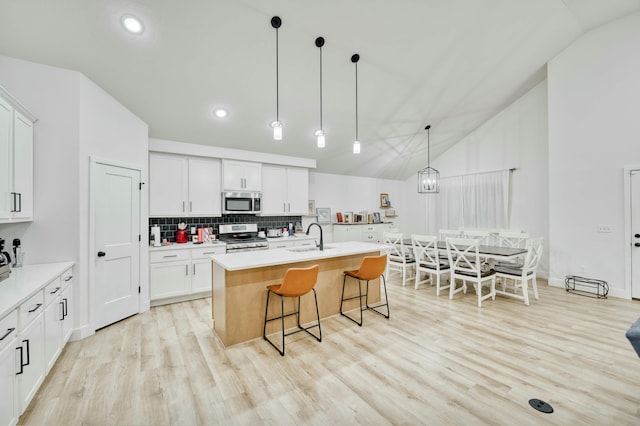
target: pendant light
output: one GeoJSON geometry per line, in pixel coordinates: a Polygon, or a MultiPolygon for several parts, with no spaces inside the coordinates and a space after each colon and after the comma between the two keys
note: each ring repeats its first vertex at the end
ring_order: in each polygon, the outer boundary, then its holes
{"type": "Polygon", "coordinates": [[[271,20],[271,25],[276,31],[276,120],[271,123],[271,126],[273,130],[273,138],[278,141],[282,140],[282,124],[279,120],[279,51],[278,30],[282,23],[281,18],[277,16],[273,16],[271,20]]]}
{"type": "Polygon", "coordinates": [[[426,125],[425,130],[427,130],[428,139],[427,156],[427,166],[418,172],[418,193],[439,193],[439,172],[435,169],[430,166],[430,141],[429,139],[430,125],[426,125]]]}
{"type": "Polygon", "coordinates": [[[319,76],[320,74],[320,129],[315,132],[315,136],[317,137],[317,148],[325,148],[325,135],[322,124],[322,62],[322,47],[325,41],[323,37],[317,37],[315,41],[315,45],[319,48],[319,56],[320,60],[319,65],[320,71],[319,76]]]}
{"type": "Polygon", "coordinates": [[[358,71],[357,64],[360,58],[358,54],[354,54],[351,58],[351,62],[355,64],[355,139],[353,143],[353,154],[359,154],[361,146],[359,141],[358,134],[358,71]]]}

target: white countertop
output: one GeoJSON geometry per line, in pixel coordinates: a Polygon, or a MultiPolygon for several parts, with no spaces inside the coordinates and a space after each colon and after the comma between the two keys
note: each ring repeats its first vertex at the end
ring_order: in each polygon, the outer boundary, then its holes
{"type": "Polygon", "coordinates": [[[26,265],[20,268],[13,268],[11,272],[10,277],[0,282],[0,317],[2,317],[7,313],[18,306],[36,293],[40,289],[74,265],[74,262],[60,262],[53,263],[30,265],[26,265]]]}
{"type": "Polygon", "coordinates": [[[386,245],[364,242],[338,242],[325,244],[325,249],[322,251],[317,250],[311,251],[294,251],[308,249],[308,246],[277,249],[225,254],[211,255],[214,262],[224,268],[225,270],[232,271],[307,261],[312,260],[346,256],[376,251],[387,252],[388,247],[386,245]]]}
{"type": "Polygon", "coordinates": [[[267,237],[268,242],[290,241],[291,241],[311,240],[320,238],[317,236],[302,234],[298,234],[298,235],[283,237],[285,236],[277,237],[267,237]]]}
{"type": "Polygon", "coordinates": [[[192,242],[177,244],[179,243],[171,243],[167,245],[162,245],[157,247],[149,246],[149,252],[156,251],[172,250],[181,249],[192,249],[214,247],[226,247],[226,243],[217,240],[212,243],[205,243],[197,244],[192,242]]]}

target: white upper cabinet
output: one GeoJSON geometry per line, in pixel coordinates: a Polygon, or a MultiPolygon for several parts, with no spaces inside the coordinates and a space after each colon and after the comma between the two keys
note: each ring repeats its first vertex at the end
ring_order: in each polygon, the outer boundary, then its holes
{"type": "Polygon", "coordinates": [[[0,97],[0,189],[0,220],[5,220],[11,218],[12,188],[11,182],[12,180],[12,165],[11,156],[12,134],[12,118],[13,110],[11,106],[0,97]]]}
{"type": "Polygon", "coordinates": [[[230,191],[254,191],[258,192],[262,191],[262,164],[258,163],[228,160],[222,160],[223,176],[223,190],[230,191]]]}
{"type": "Polygon", "coordinates": [[[189,215],[194,216],[221,216],[221,190],[220,181],[221,171],[220,160],[205,158],[189,158],[189,163],[188,167],[189,173],[189,215]]]}
{"type": "Polygon", "coordinates": [[[220,160],[216,159],[193,157],[194,158],[153,152],[149,156],[149,208],[150,216],[221,216],[220,177],[220,160]]]}
{"type": "Polygon", "coordinates": [[[17,110],[7,101],[0,96],[0,222],[8,222],[29,221],[33,220],[33,122],[17,110]]]}
{"type": "Polygon", "coordinates": [[[182,216],[187,214],[188,180],[188,162],[185,157],[163,154],[149,153],[149,212],[151,216],[182,216]]]}
{"type": "Polygon", "coordinates": [[[263,185],[262,204],[263,208],[262,215],[308,215],[308,169],[304,168],[290,168],[267,165],[263,165],[262,170],[263,185]]]}

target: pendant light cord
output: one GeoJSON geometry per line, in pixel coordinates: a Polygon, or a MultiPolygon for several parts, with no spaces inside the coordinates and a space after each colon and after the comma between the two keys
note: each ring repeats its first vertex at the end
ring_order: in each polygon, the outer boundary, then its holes
{"type": "Polygon", "coordinates": [[[355,63],[355,93],[356,121],[356,135],[355,140],[359,142],[358,135],[358,69],[357,60],[355,63]]]}
{"type": "Polygon", "coordinates": [[[276,117],[276,121],[280,122],[279,121],[279,47],[278,28],[276,28],[276,112],[277,110],[276,117]]]}
{"type": "Polygon", "coordinates": [[[322,100],[323,102],[322,96],[323,90],[322,81],[323,83],[322,72],[322,48],[321,46],[319,47],[320,53],[320,128],[321,132],[323,129],[322,120],[323,104],[322,100]]]}

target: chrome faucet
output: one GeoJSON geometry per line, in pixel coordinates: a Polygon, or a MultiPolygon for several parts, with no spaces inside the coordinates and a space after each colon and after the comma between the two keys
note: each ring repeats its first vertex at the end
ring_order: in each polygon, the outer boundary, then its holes
{"type": "Polygon", "coordinates": [[[321,225],[315,222],[309,225],[307,231],[306,230],[306,235],[310,235],[309,234],[311,227],[311,226],[315,225],[319,228],[320,232],[320,243],[316,245],[320,249],[318,250],[323,251],[323,231],[321,225]]]}

